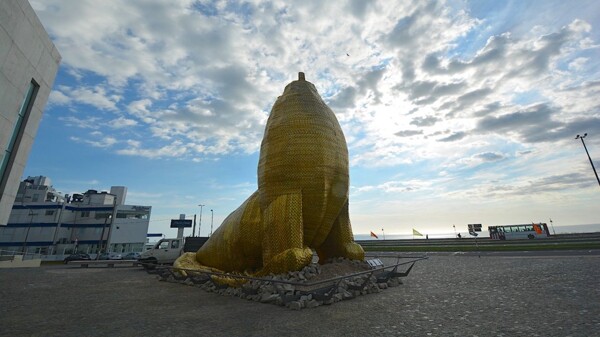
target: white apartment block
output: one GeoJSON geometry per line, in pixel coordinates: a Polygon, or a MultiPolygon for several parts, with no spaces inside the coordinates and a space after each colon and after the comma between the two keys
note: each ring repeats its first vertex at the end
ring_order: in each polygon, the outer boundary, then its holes
{"type": "Polygon", "coordinates": [[[126,205],[127,188],[123,186],[112,186],[110,192],[104,191],[89,190],[84,193],[64,196],[54,190],[48,177],[29,177],[20,183],[17,194],[7,226],[0,227],[0,249],[3,254],[11,255],[16,253],[39,254],[43,260],[61,260],[64,256],[74,252],[83,252],[96,255],[99,251],[120,253],[142,252],[146,239],[152,206],[126,205]]]}

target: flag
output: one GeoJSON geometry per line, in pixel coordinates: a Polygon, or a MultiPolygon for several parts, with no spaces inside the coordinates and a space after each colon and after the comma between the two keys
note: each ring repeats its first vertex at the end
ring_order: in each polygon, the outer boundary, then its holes
{"type": "Polygon", "coordinates": [[[371,237],[374,237],[378,239],[378,237],[375,233],[371,231],[370,233],[371,237]]]}
{"type": "Polygon", "coordinates": [[[413,228],[413,236],[423,236],[422,234],[413,228]]]}

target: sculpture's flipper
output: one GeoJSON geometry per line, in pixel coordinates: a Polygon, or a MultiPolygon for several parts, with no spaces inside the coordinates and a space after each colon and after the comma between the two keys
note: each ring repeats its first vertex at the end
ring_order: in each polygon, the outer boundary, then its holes
{"type": "Polygon", "coordinates": [[[362,247],[354,242],[354,240],[350,223],[348,205],[348,201],[347,199],[335,221],[327,237],[321,246],[316,249],[319,256],[319,263],[324,263],[327,259],[335,257],[343,257],[354,260],[364,260],[364,251],[362,247]]]}
{"type": "Polygon", "coordinates": [[[302,202],[302,193],[300,191],[293,193],[280,195],[272,202],[267,207],[263,212],[262,217],[263,222],[262,226],[263,234],[262,247],[263,269],[257,274],[264,275],[271,273],[277,274],[286,272],[292,270],[300,270],[312,261],[312,250],[304,246],[303,237],[302,202]]]}

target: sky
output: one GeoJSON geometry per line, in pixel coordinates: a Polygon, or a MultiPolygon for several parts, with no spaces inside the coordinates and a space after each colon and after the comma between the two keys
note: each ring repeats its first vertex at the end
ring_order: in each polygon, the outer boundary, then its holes
{"type": "Polygon", "coordinates": [[[600,168],[600,13],[599,1],[294,1],[103,1],[29,0],[63,58],[23,176],[49,176],[55,188],[64,193],[80,193],[89,189],[106,190],[119,185],[128,187],[127,204],[153,206],[149,232],[175,235],[168,222],[183,213],[190,218],[202,211],[201,235],[208,235],[212,221],[214,229],[257,188],[257,168],[260,145],[271,106],[287,84],[302,70],[337,116],[347,140],[350,159],[350,216],[354,233],[410,234],[414,228],[423,233],[465,232],[468,223],[492,225],[550,222],[560,226],[600,224],[600,188],[578,135],[588,133],[585,142],[596,167],[600,168]]]}

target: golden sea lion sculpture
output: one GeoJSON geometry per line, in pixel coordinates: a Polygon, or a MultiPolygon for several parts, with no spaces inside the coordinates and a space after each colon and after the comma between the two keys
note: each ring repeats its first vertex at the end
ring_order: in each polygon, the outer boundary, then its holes
{"type": "Polygon", "coordinates": [[[345,138],[333,111],[323,101],[312,83],[305,81],[304,73],[299,73],[299,78],[286,86],[284,92],[276,101],[269,116],[261,146],[258,170],[258,189],[241,206],[228,216],[205,244],[195,253],[185,253],[174,264],[175,268],[215,271],[257,276],[300,270],[312,261],[312,249],[316,249],[320,264],[333,257],[343,257],[356,260],[364,260],[363,248],[354,242],[348,211],[349,179],[349,160],[345,138]]]}

